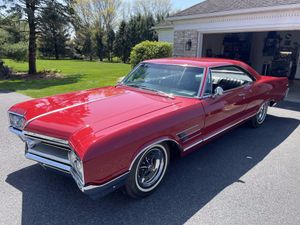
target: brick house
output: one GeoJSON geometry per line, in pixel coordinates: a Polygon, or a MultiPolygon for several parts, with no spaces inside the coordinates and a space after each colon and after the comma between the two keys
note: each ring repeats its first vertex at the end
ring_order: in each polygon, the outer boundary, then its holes
{"type": "Polygon", "coordinates": [[[282,76],[287,76],[291,79],[300,79],[300,61],[299,57],[300,47],[300,0],[210,0],[206,0],[180,12],[168,18],[166,22],[155,27],[158,33],[159,41],[166,41],[173,44],[173,55],[176,57],[219,57],[236,59],[244,61],[251,65],[259,72],[266,75],[270,74],[282,76]]]}

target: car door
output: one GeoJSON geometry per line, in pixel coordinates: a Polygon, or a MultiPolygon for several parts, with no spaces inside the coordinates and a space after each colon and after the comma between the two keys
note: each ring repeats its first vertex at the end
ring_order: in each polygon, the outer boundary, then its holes
{"type": "Polygon", "coordinates": [[[206,79],[206,86],[203,101],[203,106],[205,110],[205,126],[203,130],[204,139],[227,128],[240,121],[244,118],[244,110],[246,109],[248,102],[248,97],[251,91],[251,86],[253,82],[253,78],[249,76],[246,72],[237,67],[233,66],[225,66],[223,67],[211,68],[208,73],[206,79]],[[217,95],[213,92],[217,87],[221,87],[224,91],[222,95],[217,95]]]}

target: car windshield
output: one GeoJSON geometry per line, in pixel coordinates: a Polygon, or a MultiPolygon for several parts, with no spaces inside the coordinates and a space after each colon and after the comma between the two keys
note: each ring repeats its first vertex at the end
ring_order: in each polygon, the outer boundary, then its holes
{"type": "Polygon", "coordinates": [[[159,64],[147,63],[142,63],[135,69],[124,79],[122,83],[127,86],[130,86],[166,94],[173,95],[189,97],[196,97],[198,94],[201,82],[203,78],[204,68],[186,66],[174,65],[159,64]]]}

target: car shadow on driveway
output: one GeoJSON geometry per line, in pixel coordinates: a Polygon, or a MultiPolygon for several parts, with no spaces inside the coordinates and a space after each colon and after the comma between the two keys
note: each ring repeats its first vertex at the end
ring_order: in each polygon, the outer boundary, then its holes
{"type": "Polygon", "coordinates": [[[274,107],[278,108],[282,108],[283,109],[295,111],[300,112],[300,103],[288,101],[283,101],[279,103],[274,107]]]}
{"type": "Polygon", "coordinates": [[[99,200],[91,200],[80,192],[72,179],[67,179],[62,176],[45,171],[38,165],[33,165],[15,172],[8,175],[6,182],[21,191],[23,196],[22,209],[22,225],[43,224],[146,224],[183,224],[224,189],[235,182],[244,185],[241,177],[260,162],[289,136],[299,125],[299,120],[288,118],[269,116],[262,127],[258,129],[251,129],[245,125],[235,129],[206,145],[197,151],[182,159],[173,161],[164,182],[154,194],[144,199],[138,200],[130,199],[119,190],[99,200]]]}

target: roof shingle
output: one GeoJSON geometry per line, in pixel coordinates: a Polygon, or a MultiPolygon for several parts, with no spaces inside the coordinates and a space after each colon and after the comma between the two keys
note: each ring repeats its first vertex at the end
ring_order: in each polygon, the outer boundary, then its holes
{"type": "Polygon", "coordinates": [[[207,14],[212,13],[229,11],[241,9],[258,8],[263,7],[267,7],[283,5],[288,5],[300,3],[300,0],[207,0],[205,1],[197,4],[191,7],[179,12],[169,18],[175,17],[202,14],[207,14]]]}

